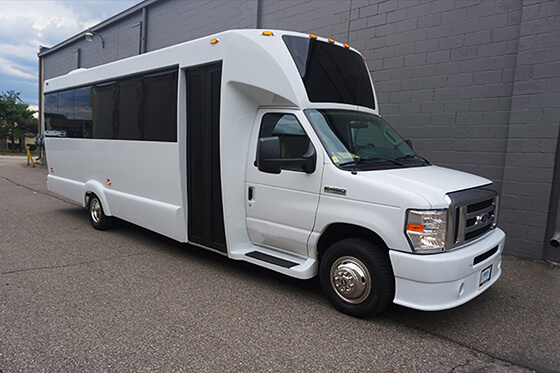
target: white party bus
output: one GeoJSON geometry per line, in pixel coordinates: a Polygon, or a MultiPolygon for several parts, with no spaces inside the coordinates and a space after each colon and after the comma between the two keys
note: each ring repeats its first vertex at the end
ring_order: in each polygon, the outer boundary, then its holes
{"type": "Polygon", "coordinates": [[[377,314],[393,303],[421,310],[441,310],[461,305],[485,291],[500,277],[505,235],[497,226],[498,194],[491,180],[433,165],[416,153],[378,114],[378,102],[363,55],[348,45],[313,35],[282,31],[232,30],[88,69],[80,69],[44,82],[46,148],[48,163],[48,189],[86,206],[94,229],[108,229],[114,218],[125,220],[174,239],[221,253],[232,259],[245,261],[304,280],[318,275],[327,298],[340,311],[359,318],[377,314]]]}

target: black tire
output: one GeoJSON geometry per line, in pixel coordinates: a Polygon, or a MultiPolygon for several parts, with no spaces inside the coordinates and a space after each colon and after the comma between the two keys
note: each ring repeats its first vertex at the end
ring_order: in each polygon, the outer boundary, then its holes
{"type": "Polygon", "coordinates": [[[330,303],[338,310],[348,315],[360,318],[371,317],[383,311],[393,302],[395,290],[395,280],[388,254],[367,240],[358,238],[349,238],[337,242],[328,248],[321,260],[319,271],[321,286],[330,303]]]}
{"type": "Polygon", "coordinates": [[[94,194],[92,194],[89,199],[88,207],[90,222],[93,227],[97,230],[105,230],[110,229],[113,225],[113,219],[105,215],[100,199],[94,194]]]}

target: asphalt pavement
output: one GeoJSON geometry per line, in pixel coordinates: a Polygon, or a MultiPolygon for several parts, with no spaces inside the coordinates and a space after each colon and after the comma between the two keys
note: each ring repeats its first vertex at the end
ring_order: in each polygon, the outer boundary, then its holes
{"type": "Polygon", "coordinates": [[[560,372],[560,266],[504,256],[502,278],[481,296],[458,308],[437,312],[421,312],[394,305],[380,316],[367,320],[356,319],[337,312],[322,295],[318,280],[300,281],[245,263],[237,262],[199,248],[179,243],[122,221],[114,230],[98,232],[90,226],[87,211],[75,203],[46,190],[47,167],[26,167],[24,157],[0,156],[0,373],[17,372],[310,372],[560,372]]]}

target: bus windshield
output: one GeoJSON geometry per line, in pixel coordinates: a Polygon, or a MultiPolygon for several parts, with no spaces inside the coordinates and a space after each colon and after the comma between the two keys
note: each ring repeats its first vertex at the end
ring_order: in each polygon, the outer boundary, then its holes
{"type": "Polygon", "coordinates": [[[367,113],[353,111],[333,109],[308,109],[305,113],[334,164],[341,168],[369,170],[426,166],[430,164],[427,160],[416,154],[408,144],[379,116],[367,113]]]}

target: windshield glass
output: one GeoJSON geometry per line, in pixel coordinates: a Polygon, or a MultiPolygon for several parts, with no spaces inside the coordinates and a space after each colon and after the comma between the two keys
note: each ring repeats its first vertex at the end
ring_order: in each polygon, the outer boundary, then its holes
{"type": "Polygon", "coordinates": [[[306,115],[334,164],[342,168],[369,170],[393,168],[414,167],[429,165],[428,161],[416,154],[412,149],[383,119],[376,115],[354,111],[331,109],[320,109],[316,110],[305,110],[306,115]]]}

